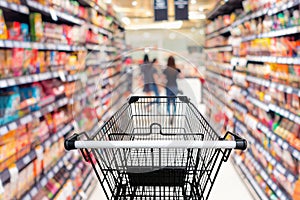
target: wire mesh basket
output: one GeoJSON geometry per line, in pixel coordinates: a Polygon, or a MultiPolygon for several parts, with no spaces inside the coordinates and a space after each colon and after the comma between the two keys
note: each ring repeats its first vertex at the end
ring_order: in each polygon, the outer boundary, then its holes
{"type": "Polygon", "coordinates": [[[222,163],[227,161],[232,149],[246,149],[247,141],[228,131],[224,137],[220,137],[211,127],[194,105],[185,96],[177,97],[149,97],[133,96],[92,136],[83,133],[74,135],[65,141],[66,150],[79,149],[86,160],[91,163],[107,199],[165,199],[208,199],[211,190],[222,163]],[[231,135],[230,140],[226,138],[231,135]]]}

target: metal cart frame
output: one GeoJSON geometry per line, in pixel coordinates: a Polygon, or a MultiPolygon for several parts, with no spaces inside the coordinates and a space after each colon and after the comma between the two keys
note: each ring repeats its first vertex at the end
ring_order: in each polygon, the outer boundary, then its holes
{"type": "Polygon", "coordinates": [[[90,162],[102,187],[107,199],[171,199],[208,199],[211,190],[222,163],[227,161],[232,149],[246,150],[247,142],[239,136],[229,132],[222,138],[218,135],[188,98],[184,96],[178,97],[165,97],[133,96],[91,137],[87,133],[75,134],[64,142],[66,150],[79,149],[86,161],[90,162]],[[173,106],[173,113],[167,113],[167,106],[173,106]],[[172,105],[167,105],[171,102],[176,102],[172,105]]]}

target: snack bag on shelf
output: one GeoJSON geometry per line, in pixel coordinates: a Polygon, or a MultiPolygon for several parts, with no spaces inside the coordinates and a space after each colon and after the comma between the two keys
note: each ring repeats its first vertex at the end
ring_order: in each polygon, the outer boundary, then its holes
{"type": "Polygon", "coordinates": [[[29,17],[30,21],[30,32],[32,41],[38,42],[42,42],[41,41],[43,37],[43,28],[42,15],[39,13],[31,13],[29,17]]]}
{"type": "Polygon", "coordinates": [[[0,8],[0,39],[2,40],[6,40],[8,37],[7,27],[4,19],[3,12],[0,8]]]}

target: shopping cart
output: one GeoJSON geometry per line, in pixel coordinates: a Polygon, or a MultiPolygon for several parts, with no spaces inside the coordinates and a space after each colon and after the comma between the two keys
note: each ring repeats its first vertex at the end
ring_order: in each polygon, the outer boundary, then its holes
{"type": "Polygon", "coordinates": [[[64,142],[66,150],[79,149],[83,156],[92,166],[102,187],[107,199],[192,199],[208,199],[211,190],[222,163],[227,161],[232,149],[246,150],[247,141],[228,131],[223,138],[217,134],[187,97],[143,97],[133,96],[91,137],[87,133],[75,134],[64,142]],[[176,111],[171,114],[167,112],[167,98],[175,98],[176,111]]]}

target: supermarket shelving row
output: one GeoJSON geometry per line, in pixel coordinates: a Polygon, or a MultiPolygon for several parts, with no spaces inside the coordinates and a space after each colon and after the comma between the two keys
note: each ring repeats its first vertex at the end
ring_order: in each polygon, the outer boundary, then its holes
{"type": "Polygon", "coordinates": [[[232,51],[232,46],[230,45],[226,46],[224,46],[212,47],[213,48],[207,47],[205,50],[206,53],[213,52],[221,52],[228,51],[232,51]]]}
{"type": "Polygon", "coordinates": [[[45,176],[43,177],[28,191],[26,193],[21,199],[22,200],[29,200],[33,198],[38,192],[41,189],[45,187],[49,180],[53,178],[53,177],[59,170],[61,168],[65,165],[65,161],[70,160],[70,159],[72,156],[72,152],[67,152],[63,157],[59,159],[53,167],[46,173],[45,172],[45,176]]]}
{"type": "Polygon", "coordinates": [[[283,149],[285,149],[289,151],[293,156],[295,158],[298,160],[300,160],[300,151],[296,149],[287,142],[281,137],[272,131],[267,127],[261,123],[259,122],[257,125],[257,129],[258,129],[264,133],[267,137],[274,141],[283,149]]]}
{"type": "MultiPolygon", "coordinates": [[[[88,188],[93,186],[91,185],[93,184],[91,184],[93,180],[92,176],[87,176],[83,181],[82,185],[80,187],[76,193],[77,193],[77,194],[74,199],[74,200],[78,200],[82,199],[82,196],[81,195],[83,191],[84,193],[85,194],[88,188]]],[[[92,169],[91,171],[90,169],[88,174],[92,173],[92,169]]],[[[87,194],[86,196],[88,196],[87,194]]]]}
{"type": "MultiPolygon", "coordinates": [[[[73,130],[73,127],[69,124],[67,124],[67,125],[58,131],[49,138],[41,145],[40,146],[39,145],[40,149],[34,149],[17,161],[16,162],[17,171],[19,172],[23,170],[25,166],[26,166],[30,163],[35,159],[36,159],[40,151],[42,151],[47,147],[51,146],[58,141],[58,139],[64,136],[68,133],[73,130]]],[[[2,184],[7,183],[10,179],[11,176],[9,170],[7,169],[0,173],[0,179],[2,183],[2,184]]]]}
{"type": "Polygon", "coordinates": [[[55,21],[59,20],[56,18],[61,18],[59,19],[64,20],[70,23],[73,23],[78,25],[82,25],[84,22],[85,21],[70,14],[65,13],[58,11],[57,11],[53,9],[43,5],[35,1],[31,0],[26,0],[27,5],[31,8],[37,10],[42,13],[47,15],[51,15],[51,16],[55,21]]]}
{"type": "Polygon", "coordinates": [[[298,26],[293,26],[295,27],[291,27],[279,30],[267,32],[268,33],[263,33],[256,35],[251,35],[244,37],[243,36],[242,42],[250,41],[255,39],[264,38],[269,38],[285,36],[287,35],[298,34],[300,33],[300,27],[298,26]]]}
{"type": "Polygon", "coordinates": [[[245,177],[249,182],[251,184],[255,191],[261,199],[262,200],[269,200],[269,198],[265,192],[266,191],[263,191],[261,187],[257,182],[253,176],[249,171],[245,165],[243,163],[239,156],[238,156],[234,154],[233,157],[233,159],[235,163],[235,167],[241,170],[241,171],[245,176],[245,177]]]}
{"type": "Polygon", "coordinates": [[[17,129],[18,126],[21,125],[25,125],[32,121],[32,120],[36,118],[40,118],[42,116],[68,104],[69,101],[67,97],[63,97],[48,105],[43,107],[39,110],[28,114],[12,122],[10,122],[7,124],[1,126],[0,129],[0,136],[2,136],[9,132],[10,131],[17,129]]]}
{"type": "Polygon", "coordinates": [[[274,88],[280,91],[290,94],[295,94],[299,96],[300,98],[300,89],[292,87],[292,86],[285,85],[278,83],[273,82],[265,79],[255,77],[248,75],[247,74],[246,80],[250,82],[267,87],[274,88]]]}
{"type": "Polygon", "coordinates": [[[293,1],[289,1],[285,3],[281,4],[281,3],[272,4],[274,5],[270,8],[262,8],[254,12],[252,12],[235,21],[232,25],[221,28],[212,32],[208,34],[206,38],[209,39],[223,34],[229,32],[234,28],[243,23],[252,19],[253,19],[264,16],[265,14],[270,15],[270,16],[283,11],[291,8],[296,6],[300,4],[300,0],[295,0],[293,1]]]}
{"type": "Polygon", "coordinates": [[[12,3],[5,1],[0,1],[0,8],[8,9],[13,11],[16,12],[24,14],[29,14],[29,10],[27,6],[15,4],[16,3],[12,3]]]}
{"type": "MultiPolygon", "coordinates": [[[[283,64],[288,65],[292,67],[300,64],[299,54],[288,57],[284,54],[281,58],[279,53],[275,53],[254,52],[255,46],[251,49],[252,42],[244,43],[252,40],[264,38],[270,38],[286,36],[298,36],[300,31],[299,24],[289,25],[283,25],[281,29],[269,29],[268,32],[260,32],[260,34],[253,34],[259,31],[254,31],[247,33],[248,28],[243,29],[238,26],[246,22],[251,23],[253,19],[261,18],[267,15],[270,16],[284,11],[288,9],[292,11],[297,9],[300,4],[300,0],[275,2],[270,8],[262,6],[255,11],[250,12],[239,18],[228,26],[214,31],[207,35],[207,39],[219,36],[215,41],[220,41],[220,44],[215,43],[215,47],[209,48],[214,50],[208,53],[217,53],[219,62],[226,59],[231,56],[231,63],[231,67],[223,68],[217,64],[212,63],[211,59],[207,60],[207,67],[209,71],[206,73],[207,77],[222,77],[223,73],[232,73],[233,83],[230,88],[229,92],[234,95],[231,103],[234,114],[234,118],[230,119],[233,123],[234,130],[249,141],[249,148],[255,148],[263,158],[261,161],[256,154],[253,154],[249,151],[240,155],[234,154],[235,165],[243,172],[255,191],[261,199],[271,199],[272,197],[264,190],[265,184],[269,185],[271,189],[278,199],[290,199],[298,177],[294,168],[290,166],[289,161],[282,157],[278,153],[274,154],[274,148],[278,147],[285,153],[289,154],[291,158],[294,162],[299,161],[300,157],[300,153],[298,145],[298,139],[292,141],[293,138],[297,137],[297,132],[285,131],[285,127],[281,124],[286,121],[277,121],[279,119],[288,121],[295,127],[300,123],[299,110],[293,105],[291,109],[288,104],[283,108],[280,103],[276,103],[279,99],[273,98],[273,94],[278,91],[282,96],[289,95],[288,97],[300,96],[300,89],[294,84],[285,83],[287,77],[297,81],[297,75],[291,74],[284,74],[284,80],[282,81],[280,75],[273,73],[269,78],[262,78],[264,74],[255,71],[255,69],[248,69],[250,65],[262,65],[261,63],[270,63],[270,65],[283,64]],[[271,98],[264,101],[259,100],[254,94],[259,95],[259,87],[254,84],[266,87],[261,93],[271,98]],[[225,52],[218,48],[222,45],[230,42],[234,41],[231,55],[230,52],[225,52]],[[275,182],[272,176],[278,176],[285,177],[291,189],[287,189],[282,182],[275,182]],[[276,114],[276,119],[272,127],[267,126],[269,118],[263,115],[276,114]],[[261,183],[259,178],[253,174],[253,167],[248,165],[249,159],[255,168],[255,172],[262,178],[264,183],[261,183]],[[262,163],[264,159],[272,166],[272,172],[264,167],[262,163]],[[262,138],[270,143],[272,149],[268,149],[267,145],[262,143],[262,138]],[[249,46],[250,53],[246,56],[244,50],[246,50],[243,45],[249,46]],[[267,89],[272,89],[271,96],[265,93],[267,89]],[[245,31],[243,36],[240,36],[239,31],[245,31]],[[247,156],[248,162],[242,159],[247,156]],[[250,110],[254,105],[255,111],[250,110]],[[234,87],[242,88],[241,91],[234,87]],[[241,42],[240,50],[238,42],[241,42]],[[277,123],[279,123],[278,129],[276,127],[277,123]],[[278,131],[281,127],[283,131],[278,131]]],[[[204,101],[215,103],[218,105],[216,113],[221,112],[226,105],[217,95],[213,96],[212,93],[218,93],[218,91],[204,91],[204,101]]],[[[216,21],[216,25],[220,25],[221,18],[216,21]]],[[[213,114],[211,120],[216,121],[213,114]]],[[[222,14],[230,16],[228,12],[222,14]]],[[[299,167],[299,164],[290,165],[299,167]]],[[[212,39],[208,44],[213,44],[212,39]]],[[[214,25],[210,27],[219,27],[214,25]]],[[[300,101],[296,98],[296,102],[300,101]]],[[[247,1],[248,4],[252,2],[247,1]]]]}
{"type": "Polygon", "coordinates": [[[86,50],[86,47],[78,45],[57,44],[52,43],[48,43],[30,42],[19,41],[9,40],[0,40],[0,48],[23,48],[27,49],[27,48],[31,49],[46,50],[67,51],[82,51],[86,50]]]}
{"type": "Polygon", "coordinates": [[[251,145],[254,145],[259,152],[263,155],[266,160],[273,165],[275,169],[283,175],[291,182],[294,182],[299,178],[289,170],[284,167],[282,163],[272,156],[262,145],[259,141],[249,134],[249,131],[246,125],[242,122],[235,118],[236,126],[236,128],[243,130],[247,130],[239,134],[243,134],[247,133],[246,137],[251,145]]]}
{"type": "Polygon", "coordinates": [[[300,63],[300,58],[298,57],[284,57],[266,56],[255,56],[249,55],[246,57],[248,61],[257,62],[262,62],[273,63],[286,64],[290,64],[299,65],[300,63]]]}

